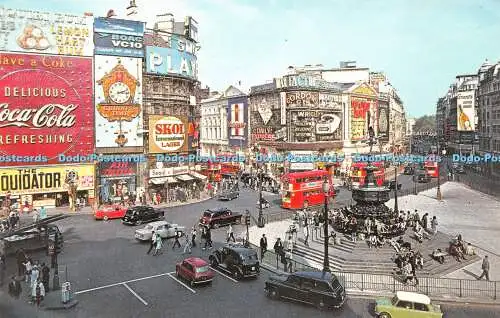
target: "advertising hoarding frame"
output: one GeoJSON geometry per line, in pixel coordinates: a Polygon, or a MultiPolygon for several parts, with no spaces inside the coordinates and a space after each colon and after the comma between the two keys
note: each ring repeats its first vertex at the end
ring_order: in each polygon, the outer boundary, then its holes
{"type": "Polygon", "coordinates": [[[92,58],[88,57],[32,54],[12,52],[0,52],[0,58],[8,58],[18,65],[3,66],[0,76],[2,87],[0,94],[0,110],[3,114],[20,109],[31,109],[31,115],[26,117],[23,121],[0,122],[0,134],[1,140],[0,155],[4,156],[13,155],[29,157],[34,156],[46,156],[47,160],[37,161],[26,160],[21,162],[17,160],[2,161],[0,165],[11,166],[27,166],[64,163],[59,160],[58,155],[72,156],[79,155],[85,156],[93,153],[94,137],[94,126],[92,81],[92,58]],[[48,118],[55,117],[53,122],[46,121],[42,126],[44,115],[48,118]],[[4,145],[7,139],[12,139],[11,147],[4,145]],[[30,147],[18,147],[26,143],[30,143],[30,147]]]}
{"type": "Polygon", "coordinates": [[[197,59],[195,55],[186,52],[182,52],[174,48],[170,48],[146,46],[145,54],[146,68],[146,73],[160,75],[177,76],[193,80],[197,80],[198,74],[197,59]]]}
{"type": "Polygon", "coordinates": [[[457,131],[464,132],[473,132],[476,130],[475,119],[475,90],[469,90],[467,91],[461,91],[457,92],[457,131]],[[470,127],[468,130],[467,126],[470,127]],[[463,114],[460,112],[463,111],[463,114]]]}
{"type": "Polygon", "coordinates": [[[248,138],[248,99],[245,97],[240,97],[236,98],[232,98],[228,99],[227,120],[228,138],[229,146],[241,146],[242,149],[246,146],[248,138]],[[239,117],[243,121],[234,121],[234,116],[239,117]],[[238,127],[232,127],[232,124],[236,125],[238,127]],[[235,106],[240,105],[237,107],[235,106]]]}
{"type": "Polygon", "coordinates": [[[100,17],[95,19],[94,24],[94,35],[95,55],[107,55],[129,57],[136,57],[140,58],[144,57],[144,40],[145,22],[109,18],[104,18],[100,17]]]}
{"type": "MultiPolygon", "coordinates": [[[[179,153],[188,152],[189,148],[188,127],[189,127],[188,118],[185,116],[169,115],[149,115],[149,134],[148,143],[149,153],[154,154],[164,153],[168,154],[169,153],[174,154],[179,153]],[[183,142],[181,146],[174,150],[170,150],[163,149],[154,141],[157,136],[156,129],[157,123],[163,120],[165,125],[173,125],[182,122],[183,126],[183,142]]],[[[171,135],[176,135],[174,140],[180,140],[178,134],[172,133],[167,133],[171,135]]],[[[166,127],[167,130],[176,129],[173,127],[166,127]]],[[[162,138],[166,138],[165,136],[162,138]]]]}
{"type": "Polygon", "coordinates": [[[83,56],[90,57],[94,55],[93,38],[93,17],[84,15],[80,16],[65,13],[47,12],[32,10],[13,9],[0,6],[0,20],[9,28],[4,28],[0,36],[0,50],[5,51],[38,54],[68,55],[75,56],[83,56]]]}

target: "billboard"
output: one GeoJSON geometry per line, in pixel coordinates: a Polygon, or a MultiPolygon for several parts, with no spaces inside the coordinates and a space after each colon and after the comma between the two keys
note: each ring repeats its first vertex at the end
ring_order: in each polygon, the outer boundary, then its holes
{"type": "Polygon", "coordinates": [[[378,112],[378,134],[380,138],[388,138],[389,134],[389,111],[388,107],[384,107],[381,105],[379,105],[378,112]]]}
{"type": "Polygon", "coordinates": [[[461,91],[457,92],[457,131],[475,131],[475,90],[470,90],[468,91],[461,91]]]}
{"type": "Polygon", "coordinates": [[[319,92],[303,91],[299,91],[297,92],[287,92],[285,101],[287,109],[291,107],[318,107],[319,103],[319,92]]]}
{"type": "Polygon", "coordinates": [[[59,163],[57,155],[62,154],[66,156],[79,155],[88,155],[93,153],[94,134],[93,130],[92,73],[92,58],[70,57],[51,55],[37,55],[0,52],[0,61],[2,65],[0,69],[0,166],[27,165],[50,163],[59,163]]]}
{"type": "Polygon", "coordinates": [[[294,124],[289,127],[289,136],[291,142],[307,142],[330,141],[337,141],[342,139],[342,113],[340,112],[321,110],[288,110],[289,113],[289,122],[294,124]]]}
{"type": "Polygon", "coordinates": [[[233,98],[228,100],[228,112],[227,110],[228,118],[228,138],[230,146],[236,146],[245,147],[247,140],[248,110],[248,103],[246,97],[242,97],[238,98],[233,98]]]}
{"type": "Polygon", "coordinates": [[[13,9],[0,7],[0,50],[40,54],[50,54],[80,56],[93,56],[93,41],[92,37],[93,29],[93,16],[82,16],[60,13],[13,9]]]}
{"type": "Polygon", "coordinates": [[[10,192],[11,195],[46,193],[63,192],[67,192],[68,188],[65,181],[68,174],[76,174],[78,181],[78,185],[77,190],[94,190],[94,165],[61,165],[59,166],[24,168],[4,168],[0,169],[0,196],[5,196],[10,192]]]}
{"type": "Polygon", "coordinates": [[[143,49],[144,45],[144,29],[145,27],[143,22],[116,19],[106,18],[96,18],[94,24],[94,36],[95,54],[132,57],[143,57],[144,53],[143,49]]]}
{"type": "Polygon", "coordinates": [[[351,98],[351,125],[350,130],[351,136],[351,140],[360,140],[366,138],[368,133],[367,120],[367,115],[370,111],[371,101],[360,98],[351,98]]]}
{"type": "Polygon", "coordinates": [[[189,151],[194,151],[198,149],[199,148],[200,130],[200,124],[199,120],[194,117],[190,117],[189,124],[188,133],[189,151]]]}
{"type": "Polygon", "coordinates": [[[173,153],[186,152],[188,149],[188,122],[186,117],[182,116],[149,115],[149,153],[173,153]]]}
{"type": "Polygon", "coordinates": [[[97,148],[121,147],[139,147],[143,145],[143,137],[139,130],[142,130],[143,125],[142,106],[142,60],[138,58],[107,56],[103,56],[95,55],[95,123],[96,139],[95,143],[97,148]]]}
{"type": "Polygon", "coordinates": [[[148,73],[160,75],[171,75],[184,77],[196,80],[197,78],[197,61],[196,56],[185,51],[180,51],[175,48],[170,48],[147,46],[146,49],[146,72],[148,73]]]}

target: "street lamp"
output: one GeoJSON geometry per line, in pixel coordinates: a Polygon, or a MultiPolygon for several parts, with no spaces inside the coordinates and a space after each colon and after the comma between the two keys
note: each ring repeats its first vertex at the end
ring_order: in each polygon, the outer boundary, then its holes
{"type": "Polygon", "coordinates": [[[400,166],[396,165],[395,168],[395,177],[394,194],[395,194],[394,201],[394,211],[395,213],[399,213],[398,204],[398,180],[397,182],[398,167],[400,166]]]}
{"type": "Polygon", "coordinates": [[[330,190],[330,186],[327,180],[325,179],[323,183],[322,188],[324,195],[324,209],[323,213],[324,225],[324,250],[323,271],[324,273],[329,272],[330,272],[329,263],[329,250],[328,239],[329,241],[328,234],[328,195],[330,190]]]}
{"type": "MultiPolygon", "coordinates": [[[[442,195],[440,185],[441,169],[440,160],[438,160],[437,165],[438,163],[438,168],[437,166],[438,171],[437,188],[437,200],[442,200],[442,195]]],[[[442,152],[443,158],[446,154],[446,149],[443,149],[442,152]]],[[[439,144],[438,145],[439,147],[439,144]]],[[[439,152],[439,149],[438,150],[439,152]]]]}
{"type": "Polygon", "coordinates": [[[262,194],[263,178],[263,171],[261,170],[258,172],[260,173],[259,178],[260,185],[259,186],[259,210],[257,226],[262,229],[265,225],[264,219],[263,216],[263,209],[262,204],[263,198],[262,194]]]}

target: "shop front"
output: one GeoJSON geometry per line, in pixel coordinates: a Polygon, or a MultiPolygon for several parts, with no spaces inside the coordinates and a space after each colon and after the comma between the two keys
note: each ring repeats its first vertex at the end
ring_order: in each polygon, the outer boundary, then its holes
{"type": "Polygon", "coordinates": [[[205,190],[205,186],[207,179],[206,175],[201,174],[187,166],[179,166],[175,167],[169,167],[150,169],[149,178],[149,196],[153,204],[166,203],[180,201],[182,202],[191,199],[199,198],[201,192],[205,190]]]}
{"type": "Polygon", "coordinates": [[[94,203],[94,165],[59,165],[57,166],[4,168],[0,169],[0,199],[4,200],[6,197],[10,197],[11,202],[30,207],[37,208],[41,207],[50,208],[65,206],[69,206],[71,180],[75,180],[76,190],[76,197],[86,205],[94,203]]]}
{"type": "Polygon", "coordinates": [[[137,163],[131,162],[102,162],[99,166],[99,179],[100,183],[98,187],[99,191],[100,203],[107,204],[130,201],[135,202],[137,183],[136,185],[137,163]]]}

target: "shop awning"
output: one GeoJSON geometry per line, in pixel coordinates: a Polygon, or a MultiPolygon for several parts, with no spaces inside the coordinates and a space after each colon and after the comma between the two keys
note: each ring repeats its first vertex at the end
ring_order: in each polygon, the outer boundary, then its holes
{"type": "Polygon", "coordinates": [[[167,178],[165,177],[160,177],[158,178],[154,178],[150,179],[150,182],[157,185],[164,184],[166,182],[167,178]]]}
{"type": "Polygon", "coordinates": [[[183,174],[181,175],[177,175],[176,178],[181,181],[189,181],[194,179],[194,178],[187,174],[183,174]]]}
{"type": "Polygon", "coordinates": [[[154,178],[150,179],[150,182],[154,184],[159,185],[167,183],[169,184],[173,183],[177,183],[179,182],[176,178],[172,177],[157,177],[159,178],[154,178]]]}
{"type": "Polygon", "coordinates": [[[193,177],[200,180],[206,180],[207,178],[208,177],[204,175],[193,171],[192,171],[191,170],[190,175],[193,177]]]}

